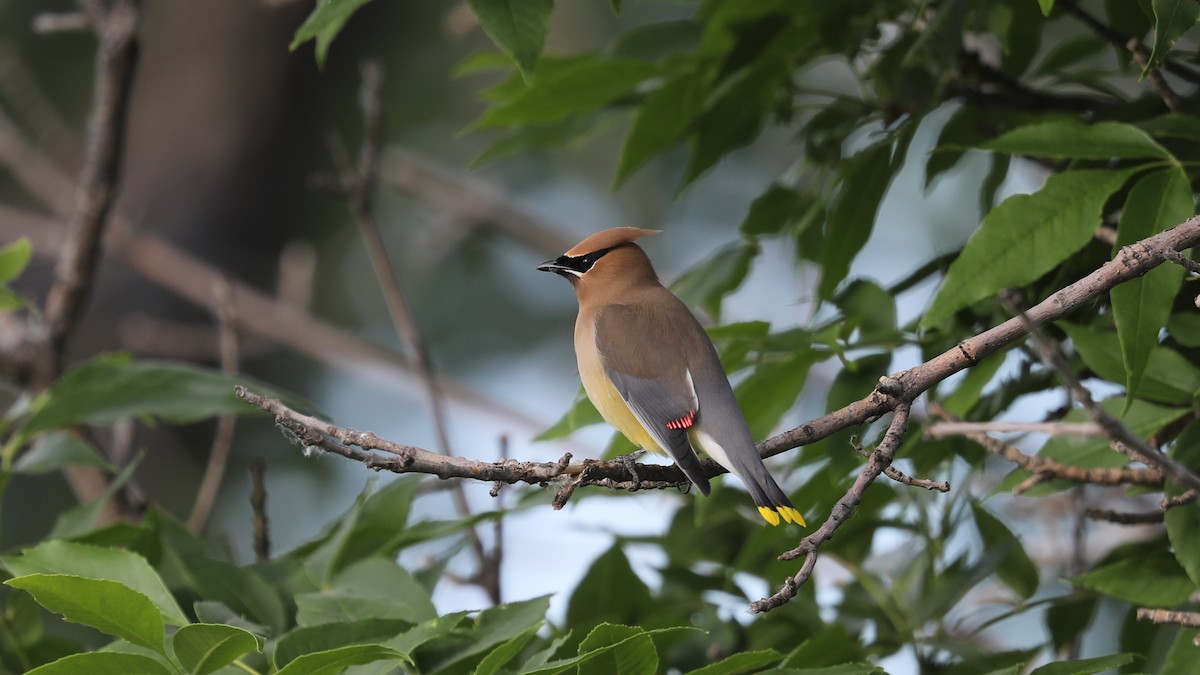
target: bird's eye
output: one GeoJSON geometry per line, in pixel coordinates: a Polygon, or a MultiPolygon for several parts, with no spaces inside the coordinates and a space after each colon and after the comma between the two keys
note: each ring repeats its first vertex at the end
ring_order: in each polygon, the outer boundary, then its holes
{"type": "Polygon", "coordinates": [[[586,272],[592,268],[598,260],[619,246],[617,245],[592,252],[583,256],[577,257],[572,260],[574,268],[582,273],[586,272]]]}

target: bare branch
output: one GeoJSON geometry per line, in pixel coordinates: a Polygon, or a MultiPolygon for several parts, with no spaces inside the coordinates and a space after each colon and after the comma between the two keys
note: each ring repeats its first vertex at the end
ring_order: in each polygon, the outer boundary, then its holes
{"type": "MultiPolygon", "coordinates": [[[[1178,96],[1170,87],[1162,73],[1157,67],[1149,70],[1147,76],[1152,88],[1160,97],[1169,111],[1177,113],[1183,111],[1184,105],[1178,96]]],[[[1137,38],[1130,38],[1126,43],[1125,48],[1131,52],[1135,61],[1144,69],[1148,66],[1150,54],[1137,38]]]]}
{"type": "MultiPolygon", "coordinates": [[[[961,435],[979,444],[988,451],[1012,462],[1033,474],[1037,481],[1028,485],[1022,484],[1013,488],[1013,492],[1018,494],[1050,478],[1058,478],[1074,482],[1101,485],[1123,485],[1130,484],[1162,487],[1163,473],[1157,469],[1118,467],[1079,467],[1062,464],[1052,459],[1028,455],[1008,444],[979,431],[964,431],[961,435]]],[[[929,403],[928,409],[931,415],[955,425],[966,425],[939,403],[929,403]]],[[[943,425],[932,425],[931,429],[943,425]]]]}
{"type": "MultiPolygon", "coordinates": [[[[929,479],[920,479],[909,476],[897,469],[893,466],[889,465],[884,470],[884,475],[894,481],[902,484],[934,491],[945,493],[950,492],[950,486],[948,481],[936,481],[929,479]]],[[[856,449],[859,454],[865,457],[870,457],[871,453],[856,443],[856,449]]]]}
{"type": "Polygon", "coordinates": [[[1037,423],[1003,421],[987,422],[971,422],[959,421],[934,424],[925,429],[924,436],[930,439],[942,439],[953,436],[965,436],[969,434],[1004,433],[1039,433],[1054,436],[1096,437],[1105,437],[1102,427],[1094,423],[1041,422],[1037,423]]]}
{"type": "Polygon", "coordinates": [[[1164,511],[1136,512],[1123,512],[1101,509],[1087,509],[1084,513],[1085,517],[1095,520],[1100,520],[1122,525],[1132,525],[1161,524],[1164,519],[1164,511]]]}
{"type": "Polygon", "coordinates": [[[45,369],[42,387],[60,370],[63,349],[88,298],[99,259],[102,234],[115,198],[125,127],[126,112],[137,55],[138,6],[136,0],[116,0],[97,23],[99,42],[95,71],[95,83],[83,163],[75,189],[74,204],[70,214],[69,233],[55,269],[55,281],[48,294],[45,307],[45,321],[51,361],[45,369]]]}
{"type": "MultiPolygon", "coordinates": [[[[892,408],[898,399],[911,400],[939,382],[960,371],[977,364],[985,358],[1028,334],[1025,322],[1015,317],[997,326],[965,340],[946,352],[914,368],[893,374],[888,379],[896,383],[897,388],[886,393],[877,390],[870,395],[823,417],[766,440],[758,446],[763,457],[773,456],[799,446],[813,443],[841,430],[879,417],[892,408]]],[[[1114,258],[1092,273],[1055,293],[1025,313],[1032,325],[1040,325],[1060,319],[1114,287],[1142,275],[1165,261],[1162,250],[1184,250],[1200,244],[1200,217],[1195,217],[1175,227],[1143,240],[1123,247],[1114,258]]]]}
{"type": "Polygon", "coordinates": [[[1104,429],[1106,434],[1118,446],[1124,445],[1133,451],[1131,457],[1161,470],[1163,474],[1178,483],[1192,489],[1200,489],[1200,478],[1186,467],[1162,453],[1158,448],[1154,448],[1137,436],[1119,420],[1115,418],[1094,402],[1090,393],[1080,382],[1055,343],[1019,309],[1010,292],[1001,293],[1002,303],[1026,325],[1045,364],[1060,375],[1066,384],[1072,396],[1085,410],[1092,419],[1104,429]]]}
{"type": "Polygon", "coordinates": [[[254,535],[254,548],[258,562],[270,559],[270,551],[269,520],[266,510],[267,494],[265,486],[265,463],[261,460],[254,460],[249,466],[251,481],[251,493],[250,500],[253,514],[252,518],[254,535]]]}
{"type": "Polygon", "coordinates": [[[1149,621],[1156,624],[1165,623],[1170,623],[1188,627],[1200,628],[1200,612],[1188,612],[1149,608],[1138,608],[1136,612],[1136,620],[1149,621]]]}
{"type": "Polygon", "coordinates": [[[805,559],[799,571],[785,581],[784,586],[773,595],[751,603],[750,608],[753,613],[760,613],[770,611],[790,601],[809,578],[814,568],[819,547],[831,538],[839,527],[851,517],[854,509],[860,502],[864,492],[892,462],[906,433],[910,407],[906,401],[896,405],[893,418],[883,438],[850,488],[833,507],[828,518],[816,531],[802,539],[797,547],[779,556],[780,560],[791,560],[801,557],[805,559]]]}
{"type": "MultiPolygon", "coordinates": [[[[187,522],[188,527],[194,534],[202,531],[218,494],[232,446],[236,418],[231,415],[223,415],[217,418],[217,426],[203,477],[187,522]]],[[[214,286],[214,310],[217,320],[221,372],[227,375],[235,375],[239,369],[238,343],[236,325],[236,316],[229,285],[223,281],[214,286]]]]}

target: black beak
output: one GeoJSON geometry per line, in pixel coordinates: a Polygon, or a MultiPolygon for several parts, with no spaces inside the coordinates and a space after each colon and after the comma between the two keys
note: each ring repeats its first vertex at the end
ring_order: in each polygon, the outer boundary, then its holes
{"type": "Polygon", "coordinates": [[[552,272],[570,280],[576,279],[579,275],[571,265],[571,261],[564,256],[543,262],[537,268],[539,271],[552,272]]]}

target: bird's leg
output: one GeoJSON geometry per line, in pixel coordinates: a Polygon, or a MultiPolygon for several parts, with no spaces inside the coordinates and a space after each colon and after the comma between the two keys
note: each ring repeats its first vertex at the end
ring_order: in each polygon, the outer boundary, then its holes
{"type": "Polygon", "coordinates": [[[633,484],[631,491],[638,491],[640,484],[640,478],[636,469],[636,460],[646,453],[644,449],[640,449],[636,451],[620,457],[621,462],[629,473],[633,484]]]}

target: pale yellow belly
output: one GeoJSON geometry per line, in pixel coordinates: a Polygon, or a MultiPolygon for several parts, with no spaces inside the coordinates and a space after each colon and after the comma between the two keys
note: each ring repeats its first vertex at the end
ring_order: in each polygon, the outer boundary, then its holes
{"type": "Polygon", "coordinates": [[[594,338],[591,334],[580,335],[577,326],[576,347],[580,376],[586,393],[603,418],[636,445],[646,450],[665,455],[666,451],[644,429],[605,374],[598,352],[594,347],[594,338]]]}

